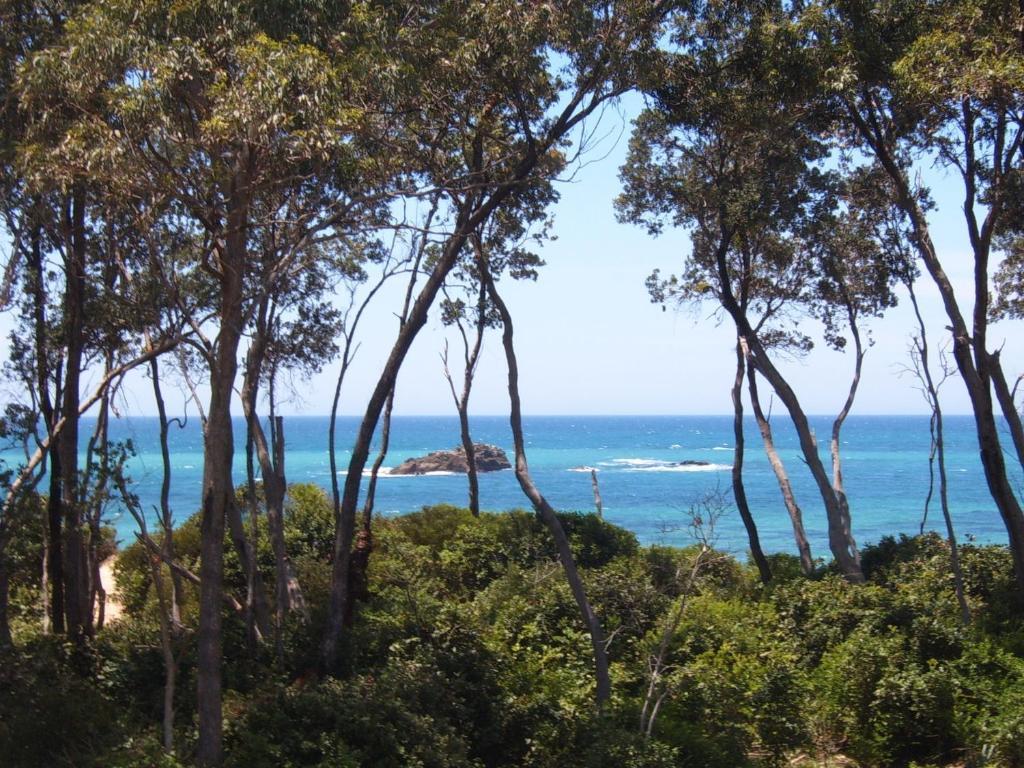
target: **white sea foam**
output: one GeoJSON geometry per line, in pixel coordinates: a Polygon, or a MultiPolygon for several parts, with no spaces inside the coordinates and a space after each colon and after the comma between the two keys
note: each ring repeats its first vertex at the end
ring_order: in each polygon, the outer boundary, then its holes
{"type": "Polygon", "coordinates": [[[584,466],[579,466],[577,467],[570,468],[566,471],[574,472],[587,473],[594,471],[601,471],[598,467],[584,466]]]}
{"type": "Polygon", "coordinates": [[[730,447],[724,446],[716,446],[711,449],[711,450],[716,451],[734,451],[734,449],[730,447]]]}
{"type": "Polygon", "coordinates": [[[717,464],[666,464],[664,465],[654,466],[632,467],[625,471],[634,472],[706,472],[721,471],[730,469],[729,465],[717,464]]]}
{"type": "Polygon", "coordinates": [[[683,447],[679,443],[675,443],[671,445],[670,444],[670,449],[679,449],[683,447]]]}
{"type": "Polygon", "coordinates": [[[626,466],[632,467],[655,466],[668,465],[672,463],[668,461],[639,458],[618,458],[607,462],[601,462],[602,465],[619,467],[626,466]]]}
{"type": "Polygon", "coordinates": [[[685,472],[718,471],[731,468],[727,465],[715,464],[686,463],[675,460],[662,460],[638,458],[620,458],[607,462],[600,462],[600,465],[630,472],[685,472]]]}

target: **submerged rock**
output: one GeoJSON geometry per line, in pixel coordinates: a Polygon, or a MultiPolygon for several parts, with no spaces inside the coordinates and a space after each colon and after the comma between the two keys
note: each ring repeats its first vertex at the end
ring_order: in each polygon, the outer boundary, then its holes
{"type": "Polygon", "coordinates": [[[672,466],[709,466],[712,464],[710,462],[702,460],[683,460],[678,462],[674,462],[672,466]]]}
{"type": "MultiPolygon", "coordinates": [[[[423,457],[410,458],[391,470],[389,475],[416,475],[437,472],[469,473],[465,452],[461,446],[453,450],[433,452],[423,457]]],[[[477,471],[481,473],[512,468],[505,451],[497,446],[486,444],[474,444],[474,455],[477,471]]]]}

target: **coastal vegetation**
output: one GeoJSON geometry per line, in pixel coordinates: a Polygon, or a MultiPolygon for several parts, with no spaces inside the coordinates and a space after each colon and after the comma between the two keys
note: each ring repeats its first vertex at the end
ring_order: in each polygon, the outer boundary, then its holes
{"type": "Polygon", "coordinates": [[[1024,147],[1024,15],[1008,0],[604,2],[317,2],[158,0],[5,0],[0,8],[0,205],[8,248],[0,300],[14,323],[4,372],[15,393],[0,418],[0,437],[25,457],[0,468],[0,756],[15,765],[730,766],[747,764],[1024,765],[1024,514],[1015,480],[1024,462],[1019,390],[988,333],[992,321],[1021,319],[1021,176],[1024,147]],[[629,93],[643,94],[615,211],[656,236],[675,226],[691,240],[669,277],[650,276],[650,298],[667,305],[708,304],[735,328],[733,500],[747,530],[752,566],[715,551],[714,524],[728,502],[715,492],[689,501],[692,548],[640,547],[632,535],[593,516],[555,510],[529,471],[512,311],[502,295],[510,280],[538,280],[559,182],[586,161],[601,113],[629,93]],[[841,431],[856,399],[871,329],[924,279],[939,292],[949,328],[917,328],[912,363],[928,395],[946,534],[860,544],[844,481],[841,431]],[[386,520],[373,509],[400,374],[417,335],[436,314],[462,338],[461,369],[443,352],[467,468],[469,510],[437,507],[386,520]],[[937,337],[948,339],[956,372],[969,397],[987,489],[1006,529],[1007,546],[960,546],[948,511],[943,446],[937,337]],[[500,333],[507,371],[514,474],[534,513],[482,511],[469,406],[483,336],[500,333]],[[329,490],[287,485],[286,421],[278,414],[280,379],[317,373],[341,358],[331,410],[329,490]],[[163,486],[155,518],[125,471],[134,446],[109,438],[118,389],[132,370],[147,370],[160,423],[163,486]],[[365,402],[346,468],[336,467],[335,421],[367,307],[397,294],[395,338],[365,402]],[[851,353],[851,378],[830,429],[828,470],[802,404],[778,360],[810,354],[816,342],[851,353]],[[753,411],[793,527],[795,557],[764,552],[744,489],[744,392],[753,411]],[[760,382],[784,403],[826,516],[831,563],[815,559],[758,390],[760,382]],[[200,510],[173,510],[165,386],[182,385],[204,424],[200,510]],[[961,225],[971,246],[970,291],[958,294],[930,230],[933,204],[921,171],[939,164],[962,185],[961,225]],[[113,550],[106,515],[116,505],[137,520],[137,537],[117,557],[120,617],[108,623],[101,565],[113,550]],[[233,413],[244,415],[247,455],[236,458],[233,413]]]}

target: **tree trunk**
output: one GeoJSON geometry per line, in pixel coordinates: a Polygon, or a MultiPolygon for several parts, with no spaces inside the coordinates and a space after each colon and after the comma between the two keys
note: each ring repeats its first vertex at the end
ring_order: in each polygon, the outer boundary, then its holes
{"type": "Polygon", "coordinates": [[[234,502],[232,475],[234,444],[231,403],[238,364],[237,357],[243,322],[242,297],[247,257],[246,235],[248,179],[242,167],[245,161],[240,157],[231,189],[224,244],[219,252],[220,284],[219,328],[210,362],[210,397],[204,441],[204,464],[201,525],[200,606],[197,671],[197,696],[198,730],[197,763],[204,768],[214,768],[222,763],[222,679],[221,660],[222,652],[223,546],[226,519],[234,502]]]}
{"type": "MultiPolygon", "coordinates": [[[[961,621],[965,626],[970,623],[971,618],[969,606],[966,600],[962,568],[960,562],[958,545],[948,501],[948,482],[945,462],[943,417],[938,392],[938,388],[931,374],[926,326],[920,312],[912,282],[908,280],[907,285],[911,301],[920,330],[920,339],[916,341],[919,364],[918,369],[919,377],[924,385],[927,399],[932,411],[932,426],[935,454],[939,470],[939,484],[940,502],[947,533],[947,539],[950,549],[950,564],[954,579],[954,588],[961,614],[961,621]]],[[[929,497],[931,493],[931,483],[929,489],[929,497]]]]}
{"type": "Polygon", "coordinates": [[[722,236],[716,255],[720,295],[723,307],[734,320],[741,340],[749,351],[749,362],[766,378],[787,408],[798,435],[802,453],[816,483],[826,511],[830,548],[840,570],[849,581],[860,584],[864,579],[856,546],[849,534],[848,514],[843,511],[818,453],[818,448],[807,418],[793,390],[772,362],[745,314],[740,308],[732,292],[727,257],[731,236],[722,236]]]}
{"type": "Polygon", "coordinates": [[[463,212],[459,217],[454,234],[448,240],[400,330],[391,352],[368,403],[353,446],[336,525],[328,616],[321,652],[322,665],[325,671],[332,672],[336,669],[338,645],[349,609],[350,561],[355,528],[355,520],[362,475],[368,457],[370,445],[382,410],[396,381],[398,372],[413,341],[421,328],[425,325],[429,311],[446,277],[453,267],[467,239],[470,222],[479,220],[463,212]]]}
{"type": "Polygon", "coordinates": [[[603,519],[603,505],[599,487],[596,469],[591,469],[591,481],[596,511],[596,515],[599,519],[603,519]]]}
{"type": "MultiPolygon", "coordinates": [[[[169,568],[171,584],[170,595],[166,593],[161,574],[161,561],[173,563],[174,557],[172,514],[169,503],[171,472],[168,420],[160,382],[159,364],[156,357],[149,362],[159,420],[162,463],[162,476],[160,504],[162,536],[161,547],[161,560],[151,555],[151,572],[160,607],[160,629],[161,649],[165,675],[162,722],[164,751],[171,755],[174,751],[174,703],[177,673],[177,661],[174,654],[173,639],[175,631],[181,624],[180,608],[182,596],[181,577],[173,568],[169,568]]],[[[141,516],[140,521],[145,536],[145,517],[141,516]]]]}
{"type": "Polygon", "coordinates": [[[513,342],[513,327],[511,315],[499,294],[485,263],[480,263],[480,270],[502,319],[503,329],[503,345],[505,350],[508,372],[508,387],[510,399],[510,424],[513,435],[516,462],[515,469],[517,479],[524,493],[529,499],[554,538],[564,572],[584,623],[590,635],[595,665],[595,705],[599,711],[611,696],[611,688],[604,634],[599,620],[588,600],[567,538],[556,513],[532,481],[528,467],[522,428],[521,407],[518,383],[518,368],[513,342]]]}
{"type": "MultiPolygon", "coordinates": [[[[63,537],[63,511],[61,507],[61,470],[57,443],[50,446],[47,452],[49,460],[49,485],[46,509],[46,547],[45,566],[47,570],[44,588],[49,590],[47,600],[50,630],[61,635],[65,631],[63,537]]],[[[56,418],[50,387],[49,347],[46,314],[46,277],[43,262],[40,226],[35,225],[32,232],[28,261],[31,285],[36,373],[35,386],[38,393],[40,411],[48,433],[53,431],[56,418]]],[[[61,399],[59,370],[55,386],[57,399],[61,399]]]]}
{"type": "MultiPolygon", "coordinates": [[[[169,500],[171,480],[171,465],[169,443],[169,424],[162,392],[158,359],[154,357],[150,362],[150,368],[159,421],[159,435],[162,463],[162,475],[160,501],[162,540],[162,549],[165,561],[173,561],[175,557],[173,538],[173,523],[169,500]]],[[[169,613],[173,625],[178,627],[181,623],[180,608],[183,596],[181,578],[172,568],[171,575],[171,592],[169,600],[169,613]]]]}
{"type": "MultiPolygon", "coordinates": [[[[276,424],[272,434],[273,447],[270,445],[256,410],[257,391],[269,341],[268,329],[272,323],[268,320],[269,302],[264,299],[259,309],[256,334],[248,354],[241,398],[248,429],[263,480],[263,488],[269,534],[275,562],[275,645],[279,658],[283,658],[283,628],[286,616],[292,608],[291,594],[295,593],[302,605],[301,593],[287,557],[284,536],[283,520],[286,483],[283,471],[283,422],[276,424]]],[[[262,590],[262,582],[254,569],[253,580],[257,590],[262,590]]]]}
{"type": "Polygon", "coordinates": [[[840,442],[841,429],[854,403],[861,377],[863,359],[865,353],[857,324],[856,313],[844,290],[843,293],[847,308],[849,329],[855,344],[855,360],[854,373],[845,403],[833,423],[830,444],[830,450],[833,468],[833,488],[838,501],[846,536],[851,545],[851,551],[855,554],[859,567],[859,556],[852,533],[848,498],[846,494],[842,472],[840,442]]]}
{"type": "Polygon", "coordinates": [[[0,648],[9,647],[12,643],[12,639],[9,621],[9,582],[7,558],[4,545],[4,547],[0,547],[0,648]]]}
{"type": "MultiPolygon", "coordinates": [[[[369,400],[353,446],[340,507],[337,515],[328,617],[321,649],[321,661],[325,670],[333,671],[337,664],[337,650],[349,604],[349,566],[362,473],[367,461],[372,438],[388,395],[394,387],[398,372],[413,341],[427,321],[428,313],[446,278],[453,268],[468,238],[519,186],[535,169],[539,160],[572,129],[599,108],[611,94],[595,94],[584,104],[587,92],[580,90],[566,103],[561,112],[551,123],[542,140],[533,139],[510,175],[488,198],[471,194],[472,201],[464,203],[458,211],[454,227],[402,326],[369,400]]],[[[480,142],[471,162],[471,172],[479,175],[484,167],[480,142]]]]}
{"type": "Polygon", "coordinates": [[[745,444],[743,421],[742,389],[745,367],[745,356],[741,343],[736,341],[736,355],[737,363],[734,381],[731,391],[731,397],[734,409],[734,418],[733,422],[735,447],[732,470],[732,486],[737,508],[747,532],[751,555],[758,569],[761,581],[765,584],[770,583],[772,576],[770,566],[761,548],[756,524],[750,511],[743,481],[743,468],[745,444]]]}
{"type": "Polygon", "coordinates": [[[1016,406],[1013,393],[1009,387],[1001,363],[1000,353],[991,353],[989,367],[994,388],[1004,417],[1008,425],[1018,462],[1024,470],[1024,424],[1022,424],[1021,415],[1016,406]]]}
{"type": "Polygon", "coordinates": [[[802,512],[796,501],[789,478],[781,458],[775,446],[770,422],[763,411],[760,401],[756,379],[756,372],[753,366],[747,366],[747,381],[752,407],[762,438],[766,454],[777,480],[784,503],[790,518],[802,570],[805,575],[811,575],[814,570],[813,558],[802,520],[802,512]]]}
{"type": "Polygon", "coordinates": [[[79,388],[84,349],[84,305],[86,260],[84,191],[77,185],[73,190],[66,218],[66,239],[65,326],[66,359],[62,411],[67,421],[58,441],[61,476],[61,499],[66,531],[65,570],[65,596],[66,632],[77,641],[92,633],[92,618],[89,613],[88,575],[82,527],[83,522],[78,490],[79,388]]]}
{"type": "Polygon", "coordinates": [[[50,463],[49,492],[46,508],[47,536],[47,562],[50,602],[51,629],[54,633],[62,634],[66,631],[64,606],[63,511],[61,506],[60,469],[59,453],[54,449],[50,451],[51,457],[50,463]]]}

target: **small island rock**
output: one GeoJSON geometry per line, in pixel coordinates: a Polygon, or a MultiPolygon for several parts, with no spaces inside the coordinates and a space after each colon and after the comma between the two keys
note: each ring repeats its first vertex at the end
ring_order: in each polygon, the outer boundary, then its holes
{"type": "MultiPolygon", "coordinates": [[[[389,471],[389,475],[416,475],[434,472],[468,473],[468,467],[464,449],[459,447],[453,450],[433,452],[425,456],[408,459],[389,471]]],[[[474,455],[477,471],[481,473],[512,468],[505,451],[497,446],[486,444],[474,444],[474,455]]]]}

